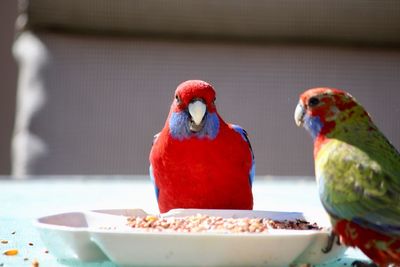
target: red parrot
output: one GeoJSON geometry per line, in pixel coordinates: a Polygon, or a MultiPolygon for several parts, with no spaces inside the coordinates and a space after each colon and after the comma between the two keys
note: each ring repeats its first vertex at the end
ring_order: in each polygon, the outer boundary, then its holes
{"type": "Polygon", "coordinates": [[[213,88],[209,83],[199,80],[190,80],[182,83],[177,87],[168,117],[162,131],[155,136],[149,157],[150,163],[150,176],[154,184],[159,208],[161,213],[177,208],[228,209],[253,209],[252,187],[255,171],[254,155],[246,131],[239,126],[226,123],[218,114],[215,103],[216,94],[213,88]]]}

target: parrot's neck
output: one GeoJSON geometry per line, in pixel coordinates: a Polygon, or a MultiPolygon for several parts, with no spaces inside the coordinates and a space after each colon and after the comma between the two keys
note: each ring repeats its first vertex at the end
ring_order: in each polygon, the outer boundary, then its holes
{"type": "Polygon", "coordinates": [[[316,159],[319,152],[322,146],[328,141],[329,141],[329,137],[328,139],[325,135],[319,134],[314,140],[314,149],[313,153],[314,155],[314,159],[316,159]]]}

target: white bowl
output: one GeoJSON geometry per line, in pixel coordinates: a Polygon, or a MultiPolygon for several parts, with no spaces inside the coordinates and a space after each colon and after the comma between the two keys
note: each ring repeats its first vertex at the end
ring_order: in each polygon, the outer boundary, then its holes
{"type": "MultiPolygon", "coordinates": [[[[109,259],[118,265],[127,266],[287,266],[293,263],[301,263],[318,264],[335,260],[343,254],[346,248],[335,244],[331,251],[325,254],[320,250],[327,245],[329,232],[327,229],[319,230],[277,230],[271,229],[266,233],[225,233],[211,232],[189,233],[167,232],[146,232],[130,228],[126,224],[126,216],[144,216],[148,214],[140,209],[117,209],[113,210],[99,210],[84,212],[74,212],[55,215],[39,218],[35,224],[50,252],[60,259],[73,259],[87,261],[103,261],[109,259]]],[[[284,220],[303,219],[325,227],[330,227],[325,217],[321,216],[296,212],[251,211],[241,210],[213,210],[177,209],[161,215],[165,217],[179,217],[198,214],[235,218],[245,217],[250,218],[269,218],[275,220],[284,220]]]]}

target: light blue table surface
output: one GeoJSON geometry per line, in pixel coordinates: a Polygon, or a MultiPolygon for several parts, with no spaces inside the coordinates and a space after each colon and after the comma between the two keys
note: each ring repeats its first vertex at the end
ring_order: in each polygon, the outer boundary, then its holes
{"type": "MultiPolygon", "coordinates": [[[[141,208],[150,213],[158,213],[153,187],[146,177],[142,176],[59,176],[55,177],[37,177],[26,180],[12,180],[8,177],[0,177],[0,240],[8,240],[7,244],[0,243],[0,266],[31,266],[33,260],[37,259],[41,266],[116,266],[110,262],[92,263],[61,262],[51,255],[51,251],[47,253],[37,231],[32,224],[35,218],[64,212],[94,209],[119,208],[141,208]],[[20,252],[15,256],[7,256],[3,255],[4,250],[17,248],[20,252]]],[[[315,183],[311,178],[299,177],[292,178],[284,177],[257,177],[253,187],[254,201],[254,209],[259,210],[292,211],[311,211],[324,212],[319,200],[315,183]]],[[[348,249],[344,258],[332,263],[326,263],[321,266],[350,266],[354,259],[367,259],[360,251],[353,249],[348,249]]]]}

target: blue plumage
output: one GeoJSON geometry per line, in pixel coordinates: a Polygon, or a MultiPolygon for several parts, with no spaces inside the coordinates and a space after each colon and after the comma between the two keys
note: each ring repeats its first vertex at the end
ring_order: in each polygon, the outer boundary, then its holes
{"type": "MultiPolygon", "coordinates": [[[[389,233],[393,235],[400,235],[400,225],[396,225],[384,224],[381,223],[379,218],[378,218],[373,222],[372,223],[372,218],[369,218],[372,216],[368,216],[368,221],[364,218],[360,218],[356,217],[352,219],[353,222],[360,225],[374,230],[385,234],[389,233]]],[[[374,216],[374,214],[371,215],[374,216]]]]}
{"type": "Polygon", "coordinates": [[[153,168],[151,164],[150,165],[149,170],[150,178],[152,182],[154,187],[157,200],[158,200],[159,194],[159,188],[156,186],[155,179],[153,171],[153,168]]]}
{"type": "Polygon", "coordinates": [[[318,116],[313,116],[313,117],[306,115],[304,117],[304,127],[308,130],[314,140],[320,132],[323,126],[323,123],[318,116]]]}
{"type": "Polygon", "coordinates": [[[242,138],[248,143],[250,151],[251,151],[252,159],[252,164],[249,175],[249,180],[251,187],[253,183],[255,176],[255,159],[251,144],[249,140],[247,132],[241,127],[238,125],[231,124],[231,126],[234,130],[240,134],[241,134],[242,138]]]}
{"type": "Polygon", "coordinates": [[[219,130],[219,121],[218,117],[216,113],[206,113],[205,115],[203,128],[198,132],[192,132],[189,127],[188,120],[189,122],[189,113],[186,111],[179,112],[173,112],[170,119],[169,126],[172,137],[181,140],[187,139],[191,137],[196,137],[200,139],[207,137],[212,140],[215,139],[218,134],[219,130]]]}

